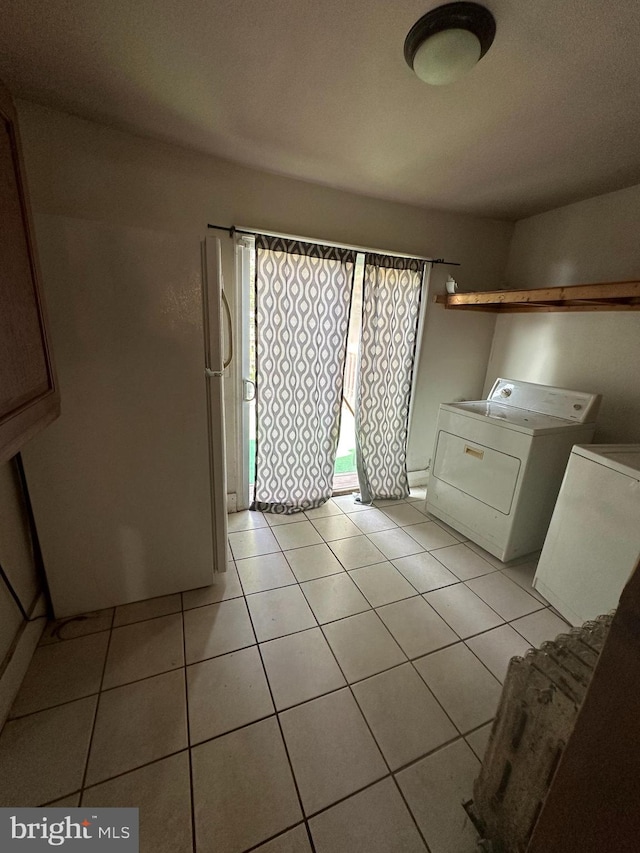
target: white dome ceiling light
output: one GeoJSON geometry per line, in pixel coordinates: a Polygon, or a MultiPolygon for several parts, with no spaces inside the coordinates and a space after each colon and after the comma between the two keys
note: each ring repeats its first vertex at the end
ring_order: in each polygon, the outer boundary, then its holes
{"type": "Polygon", "coordinates": [[[495,18],[485,7],[473,2],[453,2],[433,9],[417,21],[406,36],[404,47],[405,60],[420,79],[432,85],[444,85],[455,81],[471,70],[486,53],[492,44],[496,30],[495,18]]]}

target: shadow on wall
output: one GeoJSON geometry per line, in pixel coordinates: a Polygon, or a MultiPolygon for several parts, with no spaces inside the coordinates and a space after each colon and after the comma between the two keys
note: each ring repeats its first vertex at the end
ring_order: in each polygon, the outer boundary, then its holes
{"type": "Polygon", "coordinates": [[[554,313],[502,316],[497,319],[494,342],[485,380],[485,394],[498,376],[603,394],[603,399],[594,441],[599,443],[640,442],[640,383],[637,378],[640,361],[640,312],[585,312],[581,313],[554,313]]]}

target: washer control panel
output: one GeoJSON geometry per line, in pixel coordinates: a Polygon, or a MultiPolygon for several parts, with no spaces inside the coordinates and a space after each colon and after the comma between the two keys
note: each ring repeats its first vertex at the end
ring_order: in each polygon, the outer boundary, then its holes
{"type": "Polygon", "coordinates": [[[593,423],[596,419],[601,399],[600,395],[521,381],[498,378],[487,398],[507,405],[580,423],[593,423]]]}

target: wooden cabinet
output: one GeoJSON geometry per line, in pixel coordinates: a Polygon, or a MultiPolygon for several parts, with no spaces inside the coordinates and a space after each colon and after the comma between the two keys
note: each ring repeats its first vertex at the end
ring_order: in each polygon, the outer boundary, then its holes
{"type": "Polygon", "coordinates": [[[0,428],[0,463],[15,455],[23,444],[59,415],[59,396],[49,342],[36,253],[34,234],[22,160],[15,107],[7,89],[0,82],[0,428]]]}

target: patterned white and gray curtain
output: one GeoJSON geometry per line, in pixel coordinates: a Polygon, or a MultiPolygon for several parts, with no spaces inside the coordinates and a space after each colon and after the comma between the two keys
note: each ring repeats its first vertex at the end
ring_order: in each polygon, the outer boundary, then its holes
{"type": "Polygon", "coordinates": [[[365,260],[359,370],[356,400],[356,457],[361,501],[368,504],[375,499],[404,499],[409,493],[406,460],[406,452],[411,395],[425,261],[383,255],[367,254],[365,260]]]}
{"type": "Polygon", "coordinates": [[[354,251],[262,235],[256,236],[256,276],[255,280],[257,431],[254,498],[250,509],[289,514],[322,505],[331,496],[335,459],[339,437],[341,406],[348,326],[356,256],[354,251]]]}

